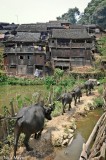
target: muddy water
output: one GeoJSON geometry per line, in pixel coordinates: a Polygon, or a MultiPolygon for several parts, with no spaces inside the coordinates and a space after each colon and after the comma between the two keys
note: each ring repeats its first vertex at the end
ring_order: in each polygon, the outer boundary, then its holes
{"type": "Polygon", "coordinates": [[[83,143],[86,142],[90,134],[99,118],[102,114],[104,112],[100,109],[96,109],[95,111],[89,113],[87,117],[85,118],[80,118],[77,122],[77,129],[74,140],[73,141],[71,145],[67,147],[62,149],[56,150],[56,155],[55,160],[79,160],[79,159],[81,152],[83,143]]]}

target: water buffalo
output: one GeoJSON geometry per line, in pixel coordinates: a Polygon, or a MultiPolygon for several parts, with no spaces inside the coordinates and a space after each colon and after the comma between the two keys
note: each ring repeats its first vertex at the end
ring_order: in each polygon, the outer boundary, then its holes
{"type": "Polygon", "coordinates": [[[36,104],[28,107],[23,107],[18,113],[16,117],[16,121],[14,131],[14,158],[12,159],[15,159],[16,155],[18,140],[21,133],[24,133],[25,134],[24,143],[25,146],[27,151],[31,151],[33,149],[29,146],[28,141],[29,143],[29,139],[31,135],[31,134],[35,134],[35,138],[39,137],[40,136],[43,129],[44,125],[45,118],[49,120],[51,120],[52,119],[51,114],[55,107],[55,104],[54,104],[49,107],[45,107],[40,104],[36,104]]]}
{"type": "Polygon", "coordinates": [[[56,100],[60,101],[61,99],[63,109],[62,107],[62,114],[66,113],[65,112],[65,107],[68,103],[69,105],[68,111],[69,109],[70,111],[71,105],[71,104],[73,97],[71,92],[67,92],[69,93],[64,93],[56,100]]]}
{"type": "Polygon", "coordinates": [[[77,100],[77,98],[79,103],[80,101],[80,97],[82,97],[82,93],[81,88],[82,87],[78,86],[74,88],[71,92],[74,99],[75,103],[74,103],[76,107],[77,100]]]}
{"type": "Polygon", "coordinates": [[[84,83],[83,87],[86,91],[86,93],[87,97],[90,93],[91,95],[91,90],[94,89],[94,86],[99,86],[100,84],[99,80],[98,82],[97,79],[89,79],[84,83]]]}
{"type": "Polygon", "coordinates": [[[91,81],[89,80],[84,83],[84,88],[86,91],[86,92],[87,97],[90,93],[91,95],[91,90],[94,89],[94,83],[91,81]]]}

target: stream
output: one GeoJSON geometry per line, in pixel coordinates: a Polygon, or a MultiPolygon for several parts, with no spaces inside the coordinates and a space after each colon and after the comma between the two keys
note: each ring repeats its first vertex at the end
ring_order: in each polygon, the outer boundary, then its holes
{"type": "Polygon", "coordinates": [[[101,115],[102,115],[103,111],[99,108],[91,112],[89,112],[87,117],[81,118],[77,121],[77,129],[75,135],[75,137],[71,144],[67,147],[58,149],[55,150],[56,154],[56,156],[54,160],[79,160],[80,155],[82,150],[82,146],[84,142],[86,142],[90,135],[90,134],[92,131],[96,123],[101,115]]]}

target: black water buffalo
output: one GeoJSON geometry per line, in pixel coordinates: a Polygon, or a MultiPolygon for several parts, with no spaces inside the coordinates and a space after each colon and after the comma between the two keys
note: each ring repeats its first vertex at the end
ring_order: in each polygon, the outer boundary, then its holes
{"type": "Polygon", "coordinates": [[[52,119],[51,114],[55,107],[55,104],[54,104],[49,107],[45,107],[40,104],[36,104],[28,107],[23,107],[19,112],[16,117],[16,122],[14,130],[14,158],[12,159],[15,159],[16,155],[16,153],[18,142],[19,137],[21,133],[24,133],[25,134],[24,143],[25,146],[27,151],[31,151],[33,149],[29,146],[28,142],[29,142],[30,135],[34,133],[35,134],[35,138],[39,137],[40,136],[43,129],[44,125],[45,118],[49,120],[51,120],[52,119]]]}
{"type": "Polygon", "coordinates": [[[69,105],[68,111],[69,109],[70,111],[71,105],[71,104],[73,97],[71,92],[67,92],[69,93],[64,93],[56,100],[60,101],[61,99],[63,109],[62,107],[62,114],[66,113],[65,112],[65,108],[68,103],[69,105]]]}
{"type": "Polygon", "coordinates": [[[80,97],[82,97],[82,93],[81,88],[82,87],[78,86],[74,88],[71,92],[75,102],[74,104],[76,107],[77,102],[77,98],[79,103],[80,101],[80,97]]]}
{"type": "Polygon", "coordinates": [[[97,79],[89,79],[84,83],[83,88],[84,89],[86,90],[86,95],[89,96],[87,95],[91,94],[92,89],[94,89],[94,86],[99,86],[100,84],[99,80],[98,82],[97,79]]]}
{"type": "Polygon", "coordinates": [[[91,95],[91,90],[94,89],[94,83],[91,81],[89,80],[84,83],[84,88],[86,91],[86,92],[87,97],[90,93],[91,95]]]}

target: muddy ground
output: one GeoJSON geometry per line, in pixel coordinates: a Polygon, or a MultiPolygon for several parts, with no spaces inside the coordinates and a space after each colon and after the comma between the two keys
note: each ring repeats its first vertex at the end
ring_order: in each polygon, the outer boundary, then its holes
{"type": "MultiPolygon", "coordinates": [[[[98,94],[97,90],[96,90],[92,92],[92,95],[86,96],[84,92],[83,96],[81,98],[81,102],[77,104],[76,108],[73,103],[72,101],[72,107],[71,111],[67,111],[67,107],[66,109],[66,113],[63,115],[62,116],[60,112],[60,116],[54,117],[53,118],[51,121],[46,121],[45,126],[45,128],[42,134],[41,139],[37,140],[33,139],[33,134],[31,138],[30,137],[30,142],[31,148],[32,146],[34,150],[31,152],[27,152],[23,146],[19,147],[18,146],[17,157],[18,160],[20,156],[23,160],[54,160],[56,155],[55,149],[56,151],[56,146],[61,147],[67,145],[69,144],[67,143],[71,143],[72,139],[68,139],[66,145],[63,141],[62,142],[60,137],[63,137],[67,136],[68,132],[73,138],[74,132],[75,128],[76,130],[76,126],[75,123],[77,118],[77,121],[80,117],[81,116],[85,116],[88,111],[89,113],[89,105],[90,107],[92,103],[93,105],[93,99],[97,97],[98,95],[98,94]]],[[[66,142],[66,140],[64,137],[65,140],[66,142]]],[[[11,154],[13,154],[12,152],[11,154]]]]}

